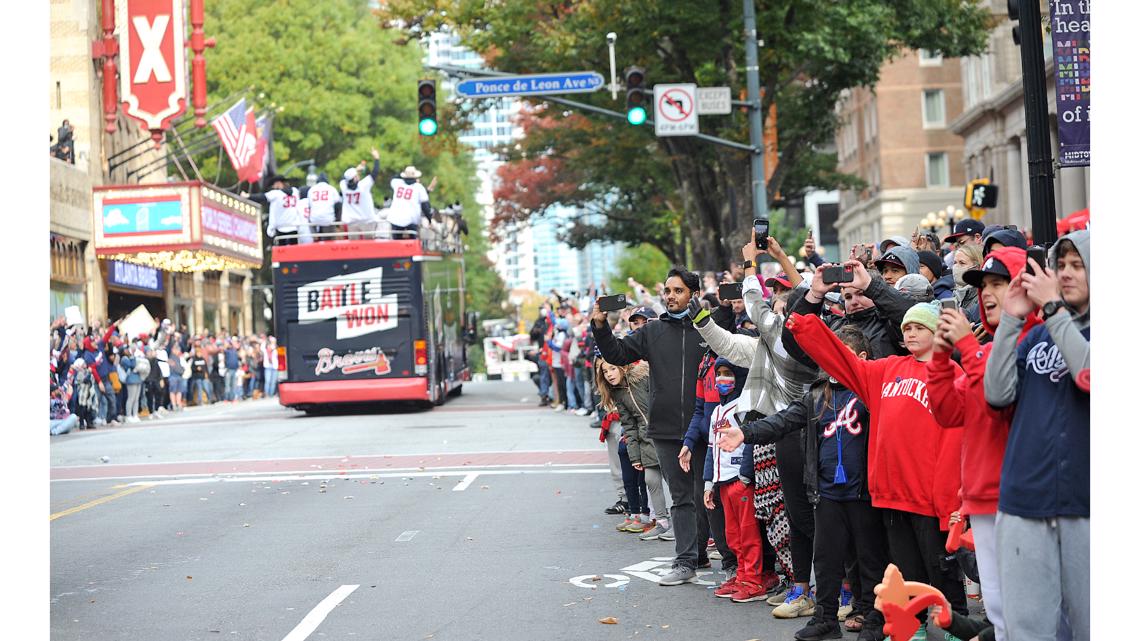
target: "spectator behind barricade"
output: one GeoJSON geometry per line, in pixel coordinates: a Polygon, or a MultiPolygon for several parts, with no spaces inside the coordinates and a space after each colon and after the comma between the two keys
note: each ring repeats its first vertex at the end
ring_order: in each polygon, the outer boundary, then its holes
{"type": "Polygon", "coordinates": [[[937,299],[949,298],[953,296],[954,290],[954,281],[952,273],[948,273],[942,260],[937,253],[928,250],[918,251],[919,267],[919,273],[929,281],[933,288],[933,296],[937,299]]]}
{"type": "MultiPolygon", "coordinates": [[[[1006,640],[995,532],[995,515],[998,507],[1000,474],[1012,415],[1011,410],[995,410],[986,403],[984,393],[984,373],[993,343],[981,345],[972,330],[969,319],[961,312],[945,309],[941,311],[933,358],[927,363],[928,385],[932,414],[941,426],[963,428],[961,512],[969,516],[973,532],[982,592],[988,618],[994,623],[997,639],[1006,640]],[[956,377],[951,363],[951,351],[958,350],[965,373],[956,377]]],[[[999,249],[989,256],[983,266],[966,272],[962,277],[969,286],[981,291],[980,297],[985,311],[981,324],[992,335],[1000,323],[1002,305],[1012,277],[1021,273],[1025,263],[1026,251],[1010,247],[999,249]]],[[[1031,314],[1019,338],[1041,321],[1031,314]]],[[[964,245],[958,252],[979,251],[979,245],[964,245]]]]}
{"type": "Polygon", "coordinates": [[[1088,394],[1077,385],[1078,375],[1090,365],[1090,237],[1087,229],[1062,236],[1050,250],[1048,266],[1028,260],[1024,271],[1013,277],[1004,298],[1001,317],[984,377],[985,400],[996,408],[1014,408],[1003,461],[996,521],[997,554],[1006,632],[1034,639],[1055,638],[1062,611],[1067,617],[1073,639],[1090,639],[1090,407],[1088,394]],[[1018,339],[1035,307],[1040,307],[1043,324],[1031,329],[1018,344],[1018,339]]]}
{"type": "Polygon", "coordinates": [[[186,365],[184,355],[180,346],[175,344],[170,351],[168,360],[169,370],[167,381],[172,411],[182,411],[184,407],[184,397],[187,385],[185,376],[186,372],[186,365]]]}
{"type": "MultiPolygon", "coordinates": [[[[874,588],[881,580],[887,564],[887,540],[881,511],[872,506],[867,483],[867,466],[870,416],[864,403],[848,388],[823,373],[806,393],[785,409],[769,417],[746,423],[738,429],[725,430],[718,446],[723,450],[731,450],[743,443],[764,444],[776,443],[790,435],[797,436],[804,454],[803,481],[814,510],[814,564],[818,598],[815,612],[808,624],[794,636],[798,639],[828,639],[841,637],[838,606],[844,597],[855,596],[854,610],[861,613],[860,641],[881,639],[882,616],[874,607],[874,588]],[[845,565],[852,560],[846,553],[853,547],[860,579],[859,595],[844,594],[845,565]]],[[[868,358],[869,344],[865,336],[854,326],[845,326],[837,335],[845,346],[860,359],[868,358]]]]}
{"type": "Polygon", "coordinates": [[[972,323],[978,323],[981,319],[979,303],[979,287],[965,281],[965,273],[980,268],[983,261],[982,247],[980,243],[964,243],[953,253],[954,257],[952,272],[956,287],[954,296],[961,310],[972,323]]]}
{"type": "MultiPolygon", "coordinates": [[[[933,355],[939,308],[931,303],[917,303],[909,309],[901,322],[908,354],[869,361],[860,359],[816,317],[793,315],[787,326],[797,343],[826,373],[859,396],[870,412],[868,479],[873,505],[884,510],[890,557],[908,580],[930,584],[942,591],[956,613],[968,614],[963,584],[958,580],[957,567],[943,566],[945,538],[950,514],[958,508],[961,483],[961,429],[942,429],[929,411],[926,364],[933,355]]],[[[961,374],[961,368],[954,364],[955,375],[961,374]]]]}
{"type": "Polygon", "coordinates": [[[341,220],[345,225],[350,239],[359,240],[372,237],[377,227],[378,219],[372,195],[372,188],[379,175],[379,152],[374,147],[371,151],[373,162],[372,171],[365,173],[367,162],[363,161],[357,166],[346,170],[339,184],[342,201],[341,212],[341,220]]]}
{"type": "Polygon", "coordinates": [[[920,272],[920,264],[918,253],[907,246],[898,246],[887,250],[874,264],[886,282],[892,286],[903,276],[907,274],[916,274],[920,272]]]}
{"type": "Polygon", "coordinates": [[[664,289],[667,312],[661,318],[620,339],[613,336],[605,314],[595,305],[590,318],[600,353],[610,364],[625,365],[642,359],[649,363],[652,392],[647,434],[653,442],[673,499],[672,523],[676,536],[675,546],[676,556],[672,570],[660,579],[660,585],[678,585],[695,580],[697,566],[706,562],[705,544],[698,534],[696,495],[703,490],[702,470],[704,457],[703,447],[693,452],[694,460],[702,462],[687,473],[680,467],[679,458],[685,428],[693,413],[698,365],[705,351],[698,333],[692,325],[690,310],[700,289],[699,276],[680,267],[675,267],[668,272],[664,289]]]}
{"type": "MultiPolygon", "coordinates": [[[[872,359],[907,353],[901,345],[902,339],[900,327],[906,312],[916,301],[888,285],[885,279],[878,275],[872,276],[858,259],[850,259],[845,264],[853,269],[853,280],[841,287],[844,306],[844,316],[829,315],[826,322],[835,332],[843,325],[854,325],[862,331],[870,343],[872,359]]],[[[821,273],[817,272],[806,292],[791,298],[788,307],[788,315],[795,314],[816,315],[824,311],[823,306],[825,297],[834,286],[823,282],[821,273]]],[[[791,333],[784,331],[781,336],[784,349],[792,358],[813,368],[815,364],[798,345],[791,333]]]]}

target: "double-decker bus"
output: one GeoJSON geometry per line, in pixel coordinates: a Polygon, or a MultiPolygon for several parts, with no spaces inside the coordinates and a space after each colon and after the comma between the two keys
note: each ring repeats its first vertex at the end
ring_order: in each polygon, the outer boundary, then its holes
{"type": "Polygon", "coordinates": [[[283,405],[311,412],[330,404],[384,401],[419,401],[426,405],[442,405],[449,396],[461,394],[463,382],[471,379],[465,344],[473,338],[472,320],[464,311],[464,264],[459,242],[450,246],[413,239],[385,239],[349,240],[344,233],[332,232],[312,243],[274,246],[272,252],[274,318],[278,340],[279,400],[283,405]]]}

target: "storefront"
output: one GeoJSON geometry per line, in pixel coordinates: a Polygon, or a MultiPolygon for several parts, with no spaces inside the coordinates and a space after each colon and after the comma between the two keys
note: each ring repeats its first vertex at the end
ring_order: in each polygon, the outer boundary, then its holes
{"type": "Polygon", "coordinates": [[[208,271],[202,273],[203,330],[216,333],[221,329],[222,321],[219,315],[221,304],[221,272],[212,272],[208,271]]]}
{"type": "Polygon", "coordinates": [[[63,316],[66,308],[73,306],[78,307],[83,318],[87,318],[87,303],[85,290],[86,274],[84,257],[85,245],[84,241],[53,233],[50,237],[50,318],[54,319],[63,316]]]}
{"type": "Polygon", "coordinates": [[[244,287],[245,277],[237,274],[228,274],[227,298],[229,314],[227,328],[232,335],[240,335],[246,333],[245,320],[246,316],[244,287]]]}
{"type": "Polygon", "coordinates": [[[194,312],[195,304],[194,273],[170,273],[170,280],[173,304],[172,321],[179,329],[187,328],[192,335],[198,330],[194,312]]]}
{"type": "Polygon", "coordinates": [[[100,261],[104,274],[107,287],[107,315],[111,320],[122,318],[141,305],[145,307],[149,314],[156,319],[166,318],[166,305],[164,297],[164,273],[156,268],[113,260],[100,261]]]}

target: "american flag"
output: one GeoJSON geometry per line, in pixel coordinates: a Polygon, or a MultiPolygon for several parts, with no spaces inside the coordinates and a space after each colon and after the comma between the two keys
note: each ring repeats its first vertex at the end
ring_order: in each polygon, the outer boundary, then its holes
{"type": "Polygon", "coordinates": [[[246,102],[244,97],[224,113],[211,122],[217,133],[240,179],[247,180],[249,175],[260,172],[261,166],[254,167],[252,162],[258,149],[258,138],[252,109],[247,109],[246,102]]]}

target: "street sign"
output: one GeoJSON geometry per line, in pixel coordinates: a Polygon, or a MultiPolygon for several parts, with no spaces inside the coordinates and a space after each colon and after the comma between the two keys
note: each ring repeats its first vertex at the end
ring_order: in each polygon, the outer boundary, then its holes
{"type": "Polygon", "coordinates": [[[659,84],[654,86],[655,124],[655,132],[657,136],[684,136],[700,133],[696,105],[696,84],[687,84],[659,84]]]}
{"type": "Polygon", "coordinates": [[[491,98],[513,96],[576,93],[589,93],[597,90],[603,86],[605,80],[599,73],[592,71],[582,71],[518,76],[486,77],[463,80],[456,85],[455,90],[459,96],[467,98],[491,98]]]}
{"type": "Polygon", "coordinates": [[[731,93],[729,87],[703,87],[697,89],[697,113],[700,115],[725,115],[731,113],[731,93]]]}

